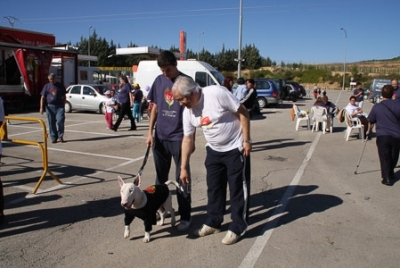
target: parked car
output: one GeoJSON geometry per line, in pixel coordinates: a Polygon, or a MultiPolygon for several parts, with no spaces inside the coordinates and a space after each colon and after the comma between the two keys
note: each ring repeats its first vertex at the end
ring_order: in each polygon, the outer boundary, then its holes
{"type": "Polygon", "coordinates": [[[288,97],[288,99],[293,101],[294,102],[295,102],[300,98],[301,94],[295,87],[294,85],[287,83],[289,84],[286,84],[287,91],[288,97]]]}
{"type": "Polygon", "coordinates": [[[105,108],[104,104],[107,99],[108,98],[104,96],[104,92],[111,89],[109,87],[104,85],[98,84],[87,84],[83,85],[72,85],[67,88],[66,101],[65,108],[65,112],[68,113],[74,110],[94,111],[100,113],[105,114],[105,108]]]}
{"type": "Polygon", "coordinates": [[[296,82],[287,82],[287,84],[293,85],[295,89],[296,90],[300,93],[299,96],[299,98],[304,98],[302,97],[306,96],[306,92],[304,87],[298,83],[296,82]]]}
{"type": "Polygon", "coordinates": [[[262,78],[257,78],[259,79],[254,79],[255,81],[255,86],[257,93],[257,100],[260,108],[264,108],[267,107],[272,104],[276,105],[280,103],[281,100],[278,88],[278,86],[274,80],[262,78]]]}
{"type": "Polygon", "coordinates": [[[285,100],[289,96],[286,85],[286,81],[284,79],[278,78],[271,78],[271,80],[275,81],[278,86],[278,88],[280,95],[281,100],[285,100]]]}
{"type": "Polygon", "coordinates": [[[370,84],[369,94],[368,98],[370,102],[375,103],[379,103],[381,100],[381,90],[383,86],[387,84],[390,85],[391,85],[391,80],[389,79],[373,79],[371,85],[370,84]]]}

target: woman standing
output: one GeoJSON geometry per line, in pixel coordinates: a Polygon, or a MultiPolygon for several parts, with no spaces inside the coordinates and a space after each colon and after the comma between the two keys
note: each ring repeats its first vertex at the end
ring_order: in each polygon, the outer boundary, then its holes
{"type": "Polygon", "coordinates": [[[131,123],[131,126],[129,130],[136,130],[136,126],[135,121],[132,115],[131,109],[130,109],[132,105],[131,92],[132,88],[126,76],[121,74],[119,78],[121,86],[121,89],[118,95],[118,102],[120,105],[118,113],[118,118],[116,122],[111,129],[115,131],[117,131],[117,130],[125,115],[127,115],[131,123]]]}
{"type": "Polygon", "coordinates": [[[386,85],[382,88],[381,92],[383,99],[381,102],[374,105],[368,117],[371,124],[376,124],[376,141],[381,169],[382,184],[389,186],[393,185],[395,178],[394,170],[398,162],[400,147],[400,106],[397,100],[391,100],[395,89],[390,85],[386,85]]]}

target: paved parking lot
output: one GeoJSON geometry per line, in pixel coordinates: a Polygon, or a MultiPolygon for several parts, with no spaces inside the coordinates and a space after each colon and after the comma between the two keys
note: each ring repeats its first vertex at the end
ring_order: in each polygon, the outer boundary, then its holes
{"type": "MultiPolygon", "coordinates": [[[[3,165],[0,172],[4,185],[6,214],[8,223],[0,227],[0,267],[256,267],[398,267],[400,260],[400,230],[399,181],[393,187],[381,186],[378,156],[374,139],[367,142],[358,173],[354,175],[364,144],[354,133],[347,143],[344,138],[345,124],[335,121],[333,134],[312,133],[302,126],[297,133],[290,114],[291,102],[285,101],[281,107],[262,109],[262,115],[251,120],[251,135],[254,142],[252,156],[251,203],[249,228],[244,237],[235,245],[227,246],[221,243],[230,222],[229,210],[227,211],[221,233],[198,239],[191,233],[201,225],[206,216],[205,154],[203,134],[199,131],[196,138],[196,151],[191,159],[192,175],[192,224],[188,232],[179,232],[169,225],[169,217],[164,226],[153,227],[151,243],[141,243],[144,232],[143,224],[138,218],[132,223],[130,239],[123,239],[123,211],[120,205],[118,175],[129,181],[141,166],[146,147],[145,142],[148,121],[139,122],[137,131],[129,131],[128,121],[124,121],[117,133],[107,130],[103,115],[91,113],[67,113],[65,143],[48,144],[49,168],[64,184],[59,184],[48,175],[35,196],[31,193],[43,171],[40,150],[34,146],[3,143],[3,165]]],[[[12,121],[8,128],[9,138],[41,141],[40,125],[30,122],[12,121]]],[[[142,187],[153,184],[156,177],[151,155],[143,173],[142,187]]],[[[342,108],[347,104],[350,92],[328,91],[328,96],[342,108]]],[[[296,102],[301,109],[309,109],[314,100],[307,99],[296,102]]],[[[26,113],[17,116],[40,118],[47,123],[45,116],[38,113],[26,113]]],[[[365,110],[370,111],[372,104],[364,103],[365,110]]],[[[173,207],[177,208],[175,195],[173,207]]],[[[395,178],[400,179],[398,169],[395,178]]]]}

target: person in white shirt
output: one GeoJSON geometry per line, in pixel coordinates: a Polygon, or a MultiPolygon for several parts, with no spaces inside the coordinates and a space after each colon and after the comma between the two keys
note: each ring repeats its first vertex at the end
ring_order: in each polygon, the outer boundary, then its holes
{"type": "Polygon", "coordinates": [[[250,122],[249,115],[245,107],[224,87],[216,85],[200,88],[192,78],[180,75],[176,80],[172,88],[172,93],[175,100],[185,107],[183,114],[183,129],[184,135],[182,143],[182,155],[180,179],[184,185],[190,182],[187,167],[189,163],[190,156],[193,152],[195,131],[197,127],[202,129],[207,142],[206,147],[207,154],[205,162],[207,173],[207,193],[208,197],[207,212],[208,218],[200,229],[196,230],[194,234],[201,237],[212,234],[219,233],[224,216],[226,200],[227,184],[229,184],[231,217],[232,221],[222,243],[228,245],[236,243],[242,235],[246,232],[248,216],[248,203],[250,191],[250,154],[252,146],[250,136],[250,122]]]}
{"type": "Polygon", "coordinates": [[[238,83],[238,87],[236,89],[235,94],[234,94],[239,101],[241,101],[245,96],[247,92],[247,87],[246,87],[244,78],[240,77],[242,78],[238,78],[237,83],[238,83]]]}
{"type": "Polygon", "coordinates": [[[356,104],[356,96],[351,96],[348,104],[345,108],[346,112],[350,115],[351,118],[357,118],[360,120],[364,127],[364,137],[367,137],[367,134],[369,126],[369,122],[367,118],[366,119],[367,114],[363,112],[363,110],[359,107],[356,104]]]}
{"type": "Polygon", "coordinates": [[[103,94],[107,97],[107,99],[105,103],[106,110],[105,119],[107,123],[107,127],[108,129],[112,129],[113,125],[113,121],[114,105],[116,104],[114,98],[111,97],[111,92],[112,91],[108,90],[103,94]]]}

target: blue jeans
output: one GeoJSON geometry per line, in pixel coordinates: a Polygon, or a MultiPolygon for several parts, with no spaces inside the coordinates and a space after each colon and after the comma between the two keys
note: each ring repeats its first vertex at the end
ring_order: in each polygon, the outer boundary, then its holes
{"type": "Polygon", "coordinates": [[[139,122],[141,121],[141,103],[134,102],[132,112],[133,119],[134,117],[138,123],[139,122]]]}
{"type": "Polygon", "coordinates": [[[65,110],[64,105],[53,105],[49,104],[46,108],[46,112],[48,120],[50,136],[52,140],[56,140],[59,138],[63,138],[64,132],[65,114],[65,110]]]}

